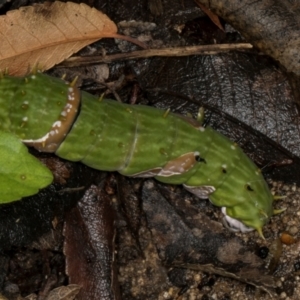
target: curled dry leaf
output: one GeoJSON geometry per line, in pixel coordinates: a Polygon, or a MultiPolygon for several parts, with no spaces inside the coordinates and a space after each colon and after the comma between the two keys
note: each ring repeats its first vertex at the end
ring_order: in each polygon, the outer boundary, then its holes
{"type": "Polygon", "coordinates": [[[35,66],[45,70],[62,61],[85,46],[98,40],[104,37],[120,37],[117,33],[117,26],[106,15],[99,11],[84,4],[55,2],[51,3],[38,4],[33,6],[23,7],[18,10],[10,11],[5,15],[0,17],[0,69],[4,69],[9,68],[10,74],[17,75],[23,75],[27,73],[35,66]]]}
{"type": "Polygon", "coordinates": [[[300,15],[299,2],[295,1],[293,6],[293,1],[281,1],[267,0],[263,1],[241,0],[219,1],[221,0],[198,0],[195,2],[200,3],[208,8],[217,15],[233,26],[237,30],[251,43],[260,50],[274,59],[278,61],[290,72],[292,72],[298,76],[300,75],[300,54],[299,50],[300,42],[300,15]]]}

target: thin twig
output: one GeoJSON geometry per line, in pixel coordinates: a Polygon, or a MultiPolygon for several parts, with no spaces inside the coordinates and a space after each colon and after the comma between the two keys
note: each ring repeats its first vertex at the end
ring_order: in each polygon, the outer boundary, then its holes
{"type": "Polygon", "coordinates": [[[102,56],[84,57],[72,57],[68,59],[59,65],[61,67],[74,67],[90,65],[90,64],[109,63],[119,60],[124,60],[141,58],[145,58],[157,56],[179,57],[180,56],[203,55],[212,55],[226,52],[236,50],[240,50],[251,49],[254,47],[248,43],[240,43],[238,44],[220,44],[191,46],[171,48],[155,49],[150,49],[130,52],[128,53],[121,53],[102,56]]]}

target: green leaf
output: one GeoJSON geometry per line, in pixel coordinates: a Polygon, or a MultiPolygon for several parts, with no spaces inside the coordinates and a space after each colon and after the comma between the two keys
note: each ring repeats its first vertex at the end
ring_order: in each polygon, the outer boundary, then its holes
{"type": "Polygon", "coordinates": [[[0,131],[0,203],[6,203],[21,199],[23,197],[30,196],[38,193],[39,189],[43,188],[51,184],[53,177],[52,172],[36,158],[28,153],[27,147],[14,135],[6,132],[0,131]]]}

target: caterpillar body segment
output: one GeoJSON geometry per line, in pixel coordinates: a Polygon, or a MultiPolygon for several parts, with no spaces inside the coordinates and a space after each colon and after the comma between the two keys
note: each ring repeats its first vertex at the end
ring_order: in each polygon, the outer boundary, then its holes
{"type": "Polygon", "coordinates": [[[195,120],[147,106],[122,104],[112,100],[103,99],[100,101],[95,97],[60,80],[38,73],[24,78],[17,78],[5,76],[0,80],[0,98],[2,102],[0,112],[0,130],[14,133],[27,145],[34,147],[40,151],[53,152],[60,157],[72,161],[79,161],[95,169],[110,171],[117,171],[126,176],[139,177],[153,177],[162,182],[170,184],[182,184],[188,190],[200,198],[209,198],[213,204],[221,207],[227,221],[233,228],[245,231],[256,229],[260,234],[262,228],[273,214],[273,197],[260,171],[238,146],[221,134],[208,127],[204,128],[195,120]]]}

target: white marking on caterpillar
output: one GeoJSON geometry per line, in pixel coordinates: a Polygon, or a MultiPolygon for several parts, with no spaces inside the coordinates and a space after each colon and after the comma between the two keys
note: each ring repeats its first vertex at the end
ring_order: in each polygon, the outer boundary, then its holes
{"type": "Polygon", "coordinates": [[[231,217],[226,214],[226,207],[222,207],[221,210],[224,215],[223,220],[222,218],[224,226],[230,230],[230,231],[237,232],[241,232],[246,233],[254,230],[254,228],[249,227],[245,225],[240,221],[231,217]]]}
{"type": "Polygon", "coordinates": [[[184,154],[175,159],[169,161],[161,170],[157,175],[158,176],[167,177],[175,175],[179,175],[184,173],[190,170],[197,162],[196,157],[199,156],[199,152],[191,152],[184,154]]]}
{"type": "Polygon", "coordinates": [[[62,126],[62,122],[61,121],[58,121],[54,122],[54,123],[52,127],[54,128],[57,127],[59,128],[62,126]]]}
{"type": "Polygon", "coordinates": [[[195,166],[194,165],[197,163],[196,157],[200,155],[198,151],[194,152],[190,152],[180,156],[177,158],[170,161],[163,167],[159,167],[137,173],[129,176],[134,177],[145,178],[159,176],[164,177],[168,177],[176,175],[180,175],[185,173],[195,166]]]}
{"type": "Polygon", "coordinates": [[[67,102],[63,110],[60,114],[60,120],[56,120],[53,124],[49,132],[42,137],[38,139],[32,140],[34,139],[22,140],[26,144],[35,148],[39,151],[46,152],[55,152],[58,148],[66,136],[72,126],[75,119],[77,115],[78,108],[80,103],[80,92],[78,88],[68,87],[68,93],[67,102]],[[69,103],[74,100],[74,105],[69,103]]]}
{"type": "Polygon", "coordinates": [[[29,145],[33,143],[43,143],[49,138],[49,134],[51,133],[47,133],[46,135],[38,139],[34,140],[31,139],[27,140],[22,140],[22,142],[29,145]]]}
{"type": "Polygon", "coordinates": [[[190,186],[183,184],[184,188],[201,199],[208,199],[210,194],[211,194],[216,191],[216,188],[213,186],[190,186]]]}

